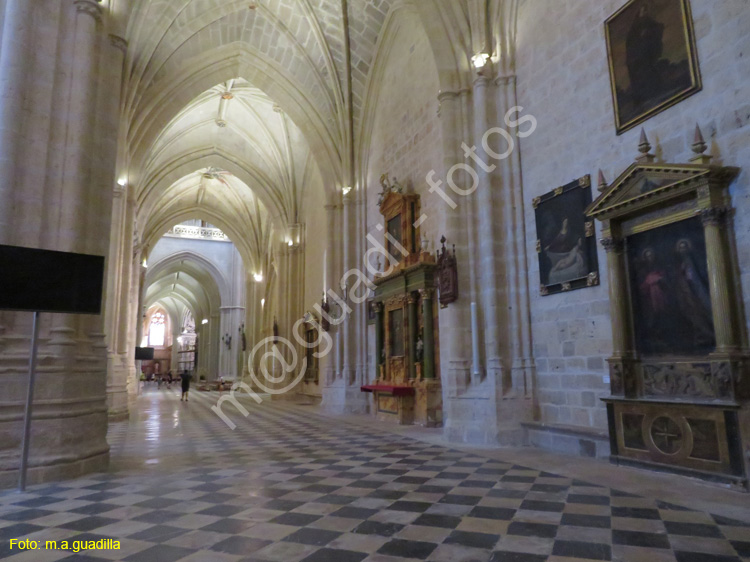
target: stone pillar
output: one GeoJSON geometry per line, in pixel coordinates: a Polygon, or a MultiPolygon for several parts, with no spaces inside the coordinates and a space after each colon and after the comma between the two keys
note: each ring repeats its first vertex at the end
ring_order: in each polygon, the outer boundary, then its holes
{"type": "Polygon", "coordinates": [[[435,347],[434,334],[433,311],[433,301],[434,289],[425,289],[420,291],[423,305],[423,351],[424,355],[423,364],[423,377],[426,379],[435,379],[435,347]]]}
{"type": "Polygon", "coordinates": [[[601,242],[607,254],[609,285],[610,309],[612,327],[613,355],[609,360],[610,370],[610,386],[612,395],[634,397],[637,391],[631,367],[632,356],[629,343],[630,325],[627,302],[626,274],[624,250],[624,243],[622,239],[610,236],[603,238],[601,242]]]}
{"type": "Polygon", "coordinates": [[[734,312],[732,309],[728,271],[729,265],[726,254],[724,239],[725,218],[728,210],[722,207],[713,207],[702,210],[702,219],[704,227],[708,266],[709,282],[713,319],[716,341],[716,353],[729,353],[737,350],[736,332],[733,325],[734,312]]]}
{"type": "Polygon", "coordinates": [[[620,239],[610,237],[600,240],[606,252],[609,277],[609,292],[611,311],[611,317],[613,337],[613,357],[621,358],[627,356],[629,351],[628,337],[629,333],[629,320],[627,306],[627,291],[625,283],[624,242],[620,239]]]}
{"type": "MultiPolygon", "coordinates": [[[[506,291],[498,265],[505,253],[502,237],[496,233],[498,207],[495,203],[493,193],[492,171],[488,170],[489,164],[473,163],[478,180],[477,191],[471,196],[477,212],[478,220],[477,230],[479,255],[478,268],[478,289],[482,324],[483,328],[482,341],[485,358],[484,364],[488,375],[492,372],[495,384],[502,388],[503,380],[501,342],[508,338],[502,337],[502,304],[506,296],[506,291]]],[[[488,98],[497,90],[487,77],[479,75],[474,82],[474,132],[475,145],[479,147],[490,122],[489,102],[488,98]]]]}
{"type": "MultiPolygon", "coordinates": [[[[342,277],[344,273],[355,266],[357,229],[356,205],[354,198],[354,190],[343,195],[343,228],[342,232],[343,252],[343,265],[341,273],[342,277]]],[[[343,378],[347,387],[356,384],[356,360],[357,356],[356,325],[355,319],[349,314],[346,319],[339,327],[343,334],[343,378]]],[[[348,295],[344,300],[348,306],[353,307],[348,295]]],[[[349,288],[347,286],[347,296],[349,288]]]]}
{"type": "Polygon", "coordinates": [[[408,377],[413,380],[416,379],[416,346],[418,334],[417,333],[417,299],[414,293],[410,293],[408,296],[408,330],[409,348],[408,377]]]}
{"type": "Polygon", "coordinates": [[[24,115],[23,107],[28,91],[26,86],[30,63],[34,51],[31,43],[32,31],[32,13],[36,4],[28,0],[6,0],[3,19],[2,38],[0,45],[0,177],[4,178],[0,185],[0,244],[12,244],[14,209],[14,193],[18,186],[17,166],[22,142],[24,115]]]}
{"type": "Polygon", "coordinates": [[[376,323],[375,327],[376,337],[376,347],[375,352],[376,356],[375,361],[376,379],[381,378],[381,366],[383,365],[384,349],[384,307],[382,303],[376,303],[376,323]]]}
{"type": "Polygon", "coordinates": [[[78,251],[88,249],[80,247],[85,234],[98,237],[103,233],[87,232],[87,216],[90,211],[85,204],[90,187],[92,153],[94,134],[94,112],[96,96],[96,83],[97,59],[99,51],[99,40],[97,29],[101,21],[102,7],[94,0],[75,0],[76,9],[74,47],[74,57],[70,71],[72,88],[68,107],[66,145],[63,176],[63,196],[60,201],[59,214],[60,218],[59,249],[67,251],[78,251]]]}

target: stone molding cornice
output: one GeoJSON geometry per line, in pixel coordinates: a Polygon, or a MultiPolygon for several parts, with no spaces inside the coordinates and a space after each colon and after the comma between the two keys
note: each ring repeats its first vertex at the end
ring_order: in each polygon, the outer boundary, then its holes
{"type": "Polygon", "coordinates": [[[101,22],[102,18],[103,10],[100,4],[95,0],[75,0],[74,4],[76,8],[77,13],[81,13],[89,15],[94,18],[97,22],[101,22]]]}

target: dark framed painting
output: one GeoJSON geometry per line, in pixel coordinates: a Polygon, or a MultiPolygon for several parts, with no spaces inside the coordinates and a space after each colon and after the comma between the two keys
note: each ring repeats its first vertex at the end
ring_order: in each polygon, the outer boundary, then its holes
{"type": "Polygon", "coordinates": [[[618,135],[701,90],[702,85],[689,0],[630,0],[605,22],[605,30],[616,125],[618,135]]]}
{"type": "Polygon", "coordinates": [[[592,200],[590,176],[585,176],[533,200],[533,206],[535,210],[537,237],[536,247],[539,258],[540,282],[541,296],[599,285],[599,277],[594,222],[587,219],[585,210],[592,200]]]}
{"type": "Polygon", "coordinates": [[[404,326],[404,308],[400,308],[389,311],[388,316],[389,326],[390,344],[389,357],[403,357],[405,353],[404,326]]]}
{"type": "Polygon", "coordinates": [[[674,356],[704,356],[714,351],[716,344],[710,296],[704,229],[700,217],[695,217],[626,237],[629,292],[635,338],[636,350],[645,357],[674,356]]]}

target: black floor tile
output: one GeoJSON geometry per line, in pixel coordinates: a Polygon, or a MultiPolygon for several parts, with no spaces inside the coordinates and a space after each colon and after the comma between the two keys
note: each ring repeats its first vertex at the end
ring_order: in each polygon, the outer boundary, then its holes
{"type": "Polygon", "coordinates": [[[157,525],[128,536],[127,538],[137,540],[159,543],[163,543],[189,532],[188,530],[169,526],[167,525],[157,525]]]}
{"type": "Polygon", "coordinates": [[[438,503],[444,504],[467,505],[473,506],[477,504],[482,498],[481,496],[472,496],[453,494],[448,494],[441,498],[438,503]]]}
{"type": "Polygon", "coordinates": [[[668,538],[665,534],[659,534],[633,531],[619,530],[612,530],[612,544],[631,546],[652,548],[669,549],[670,545],[668,538]]]}
{"type": "Polygon", "coordinates": [[[601,516],[570,513],[563,513],[561,523],[561,525],[577,526],[582,527],[607,528],[611,528],[611,518],[607,516],[601,516]]]}
{"type": "Polygon", "coordinates": [[[508,526],[507,535],[513,535],[526,536],[544,538],[552,538],[556,537],[558,526],[548,524],[514,521],[508,526]]]}
{"type": "Polygon", "coordinates": [[[485,506],[475,506],[468,515],[471,517],[508,521],[512,519],[516,512],[516,510],[511,508],[491,507],[485,506]]]}
{"type": "Polygon", "coordinates": [[[175,562],[192,554],[192,550],[184,548],[165,545],[158,545],[132,555],[124,559],[127,562],[175,562]]]}
{"type": "Polygon", "coordinates": [[[239,519],[225,518],[201,528],[200,531],[214,532],[228,534],[240,534],[253,525],[255,522],[239,519]]]}
{"type": "Polygon", "coordinates": [[[367,558],[368,554],[359,552],[344,550],[332,549],[325,548],[319,550],[302,560],[301,562],[360,562],[366,558],[367,558]]]}
{"type": "Polygon", "coordinates": [[[668,534],[673,535],[680,535],[713,538],[723,538],[720,529],[718,527],[705,524],[676,522],[672,521],[664,521],[665,528],[668,534]]]}
{"type": "Polygon", "coordinates": [[[273,542],[264,540],[240,536],[232,536],[211,546],[209,550],[235,555],[244,555],[249,554],[267,546],[273,542]]]}
{"type": "Polygon", "coordinates": [[[547,562],[548,556],[523,553],[499,551],[494,553],[490,559],[490,562],[547,562]]]}
{"type": "Polygon", "coordinates": [[[610,545],[575,541],[565,541],[557,540],[554,545],[552,555],[590,560],[608,561],[612,560],[612,550],[610,545]]]}
{"type": "Polygon", "coordinates": [[[437,548],[437,544],[427,542],[398,539],[393,539],[382,546],[377,552],[381,554],[406,558],[414,558],[424,560],[428,558],[433,551],[437,548]]]}
{"type": "Polygon", "coordinates": [[[518,509],[538,511],[555,512],[562,512],[565,506],[564,503],[553,502],[532,500],[524,500],[518,509]]]}
{"type": "Polygon", "coordinates": [[[454,529],[461,523],[461,517],[449,516],[445,515],[424,513],[417,518],[413,523],[414,525],[418,525],[443,528],[454,529]]]}
{"type": "Polygon", "coordinates": [[[404,528],[404,525],[393,523],[383,523],[375,521],[364,521],[351,532],[359,534],[372,534],[389,537],[397,533],[404,528]]]}
{"type": "Polygon", "coordinates": [[[574,494],[569,494],[567,498],[567,503],[572,503],[592,505],[610,505],[610,497],[606,496],[596,495],[574,494]]]}
{"type": "Polygon", "coordinates": [[[332,516],[353,519],[365,520],[379,512],[375,509],[360,508],[349,506],[345,506],[330,514],[332,516]]]}
{"type": "Polygon", "coordinates": [[[618,517],[642,519],[655,520],[662,519],[657,509],[625,507],[612,507],[611,512],[613,517],[618,517]]]}
{"type": "Polygon", "coordinates": [[[332,541],[341,536],[342,533],[333,531],[309,528],[303,528],[284,538],[284,541],[317,546],[325,546],[332,541]]]}
{"type": "Polygon", "coordinates": [[[402,511],[411,512],[422,513],[426,511],[432,504],[424,502],[408,501],[398,500],[386,508],[389,510],[402,511]]]}
{"type": "Polygon", "coordinates": [[[118,519],[109,518],[97,516],[90,516],[78,520],[59,525],[60,528],[68,529],[76,531],[91,531],[100,527],[120,522],[118,519]]]}
{"type": "Polygon", "coordinates": [[[285,513],[271,520],[272,524],[273,523],[302,527],[305,526],[321,518],[321,515],[315,515],[299,513],[285,513]]]}
{"type": "Polygon", "coordinates": [[[474,532],[458,531],[454,531],[445,539],[444,544],[455,544],[472,548],[491,550],[497,543],[501,537],[498,535],[474,532]]]}

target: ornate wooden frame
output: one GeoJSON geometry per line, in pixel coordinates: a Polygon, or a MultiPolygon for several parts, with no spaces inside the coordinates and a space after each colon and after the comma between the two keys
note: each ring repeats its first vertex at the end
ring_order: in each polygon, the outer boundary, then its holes
{"type": "Polygon", "coordinates": [[[613,461],[653,465],[746,487],[748,467],[742,451],[750,437],[742,434],[743,420],[749,420],[750,383],[748,379],[748,349],[744,332],[736,253],[731,224],[732,210],[728,188],[739,172],[738,168],[713,166],[708,163],[709,157],[697,157],[694,164],[655,164],[649,154],[627,169],[586,211],[587,215],[602,222],[602,244],[607,253],[613,344],[613,356],[609,359],[611,396],[606,399],[613,461]],[[636,348],[632,300],[633,290],[625,256],[630,237],[697,217],[701,218],[705,240],[710,297],[716,348],[706,355],[682,357],[673,354],[645,355],[636,348]],[[657,393],[649,377],[659,370],[669,373],[659,380],[673,381],[660,386],[657,393]],[[710,455],[704,452],[715,435],[717,442],[710,455]],[[667,445],[657,441],[668,434],[667,445]],[[662,431],[657,424],[670,427],[662,431]]]}

